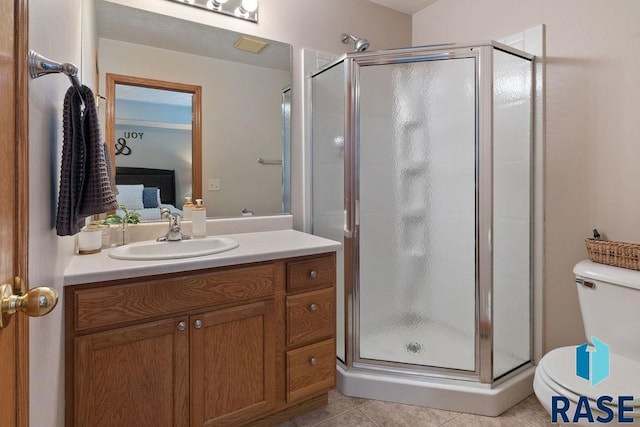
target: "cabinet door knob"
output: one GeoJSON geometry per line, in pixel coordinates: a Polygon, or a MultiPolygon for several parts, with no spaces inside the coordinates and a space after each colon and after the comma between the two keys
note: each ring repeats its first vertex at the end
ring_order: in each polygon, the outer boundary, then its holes
{"type": "Polygon", "coordinates": [[[198,329],[202,328],[203,324],[204,323],[200,320],[196,320],[194,323],[194,327],[197,329],[198,329]]]}
{"type": "Polygon", "coordinates": [[[312,269],[309,273],[309,277],[312,279],[316,279],[318,276],[318,275],[317,271],[313,270],[312,269]]]}
{"type": "Polygon", "coordinates": [[[182,321],[178,323],[178,327],[177,327],[179,331],[184,331],[186,328],[186,323],[183,321],[182,321]]]}
{"type": "Polygon", "coordinates": [[[312,311],[317,311],[319,307],[318,304],[314,303],[313,303],[309,305],[309,310],[312,311]]]}
{"type": "Polygon", "coordinates": [[[310,365],[314,366],[317,365],[318,361],[319,360],[315,357],[311,357],[309,361],[310,365]]]}

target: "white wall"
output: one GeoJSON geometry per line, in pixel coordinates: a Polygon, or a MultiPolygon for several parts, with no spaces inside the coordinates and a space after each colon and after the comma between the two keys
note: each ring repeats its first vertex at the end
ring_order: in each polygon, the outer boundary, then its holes
{"type": "Polygon", "coordinates": [[[634,55],[640,42],[640,2],[633,0],[567,0],[560,2],[553,0],[522,1],[502,0],[441,0],[413,15],[413,45],[443,42],[496,39],[542,23],[546,25],[546,123],[545,172],[544,347],[546,351],[559,346],[584,342],[584,336],[572,271],[573,265],[586,256],[584,240],[595,226],[613,240],[640,241],[638,222],[640,191],[635,174],[640,153],[640,146],[637,142],[637,117],[640,112],[640,80],[636,77],[640,65],[640,57],[634,55]]]}
{"type": "MultiPolygon", "coordinates": [[[[178,17],[293,44],[294,92],[292,122],[292,159],[293,210],[297,229],[301,228],[303,215],[302,148],[301,86],[304,80],[300,74],[301,49],[307,47],[318,50],[339,53],[347,51],[351,47],[340,43],[339,37],[342,32],[351,32],[369,38],[373,50],[409,45],[411,38],[411,18],[365,0],[328,0],[320,2],[299,2],[295,0],[262,0],[260,7],[260,24],[254,24],[165,1],[147,0],[120,0],[121,4],[140,7],[178,17]]],[[[57,238],[53,229],[59,177],[59,167],[62,145],[61,119],[64,94],[70,82],[62,76],[47,76],[30,82],[30,213],[29,270],[31,286],[43,285],[55,287],[62,296],[62,275],[73,253],[73,238],[57,238]]],[[[60,301],[59,306],[45,318],[30,320],[31,425],[39,427],[64,426],[64,362],[63,313],[64,301],[60,301]]],[[[55,60],[74,62],[88,68],[86,56],[81,58],[81,44],[82,0],[30,0],[29,33],[30,47],[55,60]],[[64,32],[52,29],[51,23],[55,23],[55,28],[64,28],[64,32]]],[[[95,89],[95,80],[81,70],[82,80],[95,89]]],[[[93,45],[85,40],[85,49],[91,52],[93,45]]]]}
{"type": "Polygon", "coordinates": [[[267,0],[260,2],[259,23],[256,24],[167,1],[147,0],[108,0],[116,3],[139,8],[192,21],[293,44],[293,69],[292,154],[291,176],[292,188],[292,212],[294,216],[294,227],[301,230],[303,226],[304,210],[303,159],[304,157],[302,111],[302,90],[304,79],[301,71],[302,65],[302,47],[330,53],[343,53],[353,49],[353,45],[341,44],[340,35],[345,32],[367,38],[371,42],[370,51],[411,45],[411,17],[407,15],[370,2],[366,0],[327,0],[323,1],[267,0]]]}
{"type": "MultiPolygon", "coordinates": [[[[62,145],[62,109],[65,92],[71,83],[64,75],[48,75],[29,82],[29,151],[30,185],[29,204],[30,208],[29,225],[29,287],[48,286],[57,290],[60,296],[57,308],[45,317],[30,319],[30,426],[62,426],[64,419],[64,343],[63,300],[62,275],[73,254],[73,237],[58,238],[54,229],[62,145]]],[[[78,64],[81,60],[80,43],[81,0],[60,0],[53,2],[42,0],[31,0],[29,10],[29,47],[50,59],[78,64]],[[59,31],[50,26],[53,22],[65,31],[59,31]]]]}
{"type": "Polygon", "coordinates": [[[81,4],[81,14],[82,18],[81,23],[81,61],[78,65],[82,83],[92,89],[96,95],[100,93],[100,89],[97,85],[98,80],[96,67],[98,44],[97,19],[95,5],[95,0],[79,0],[75,3],[81,4]]]}
{"type": "MultiPolygon", "coordinates": [[[[202,194],[208,216],[240,216],[244,207],[258,214],[269,214],[281,212],[282,176],[280,167],[257,164],[257,158],[280,159],[282,143],[281,114],[282,90],[290,81],[290,74],[286,71],[260,67],[101,38],[99,53],[100,78],[103,83],[107,72],[202,86],[202,157],[203,173],[202,194]],[[207,191],[207,179],[220,179],[220,191],[207,191]],[[183,64],[180,66],[166,66],[166,64],[183,64]]],[[[188,194],[179,194],[178,209],[188,194]]],[[[115,161],[119,165],[121,160],[119,155],[115,161]]]]}

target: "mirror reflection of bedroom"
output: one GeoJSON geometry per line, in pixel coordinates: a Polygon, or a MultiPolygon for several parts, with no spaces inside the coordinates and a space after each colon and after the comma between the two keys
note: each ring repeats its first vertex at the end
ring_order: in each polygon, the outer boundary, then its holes
{"type": "MultiPolygon", "coordinates": [[[[112,117],[113,129],[108,129],[112,146],[118,190],[118,203],[138,213],[142,221],[161,220],[161,208],[168,208],[170,213],[183,216],[182,205],[186,197],[200,197],[200,189],[193,186],[194,154],[200,151],[194,148],[200,146],[198,126],[200,120],[194,120],[194,110],[199,111],[199,87],[190,87],[175,83],[155,81],[125,76],[109,75],[109,82],[115,93],[113,108],[107,115],[112,117]]],[[[119,209],[115,214],[122,216],[124,212],[119,209]]],[[[199,158],[194,162],[199,163],[199,158]]]]}
{"type": "MultiPolygon", "coordinates": [[[[111,158],[115,166],[167,170],[175,171],[175,208],[181,209],[187,196],[203,199],[207,215],[212,218],[272,215],[290,212],[290,124],[291,44],[281,42],[131,7],[122,2],[95,0],[97,34],[89,35],[87,39],[97,35],[95,57],[88,57],[88,68],[95,63],[101,95],[105,96],[104,137],[113,152],[119,139],[123,152],[111,158]],[[188,144],[178,142],[177,135],[189,133],[174,126],[186,124],[152,117],[126,117],[120,114],[123,108],[115,104],[115,82],[118,87],[118,99],[122,85],[149,88],[163,87],[153,82],[175,85],[164,89],[173,92],[187,92],[174,86],[180,84],[199,88],[199,100],[193,100],[192,150],[189,155],[188,144]],[[165,149],[181,147],[176,155],[149,150],[161,139],[172,142],[165,149]],[[191,185],[185,168],[191,160],[191,185]],[[113,111],[118,117],[117,131],[114,122],[113,111]],[[164,127],[152,126],[163,121],[164,127]],[[197,131],[201,142],[197,147],[197,131]],[[170,159],[175,159],[175,163],[166,163],[170,159]],[[145,82],[132,82],[134,78],[145,82]]],[[[147,99],[145,95],[142,102],[138,98],[129,99],[135,113],[142,113],[147,99]]],[[[170,113],[169,118],[174,121],[176,114],[170,113]]]]}

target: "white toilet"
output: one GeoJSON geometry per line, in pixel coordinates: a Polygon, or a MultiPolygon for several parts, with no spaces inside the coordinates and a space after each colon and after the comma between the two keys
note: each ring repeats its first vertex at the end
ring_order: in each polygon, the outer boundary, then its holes
{"type": "Polygon", "coordinates": [[[571,424],[574,419],[575,411],[579,409],[578,424],[590,424],[584,414],[590,410],[585,407],[587,401],[595,422],[599,416],[602,421],[615,414],[614,420],[603,425],[640,425],[640,272],[595,263],[584,259],[574,267],[580,305],[586,336],[589,341],[594,337],[609,346],[609,377],[592,386],[590,381],[576,376],[576,346],[563,347],[552,350],[542,358],[536,369],[534,380],[534,390],[537,398],[551,415],[553,396],[562,396],[563,402],[556,402],[556,407],[562,407],[568,403],[567,417],[569,422],[564,421],[559,415],[556,422],[563,424],[571,424]],[[618,423],[619,408],[618,401],[619,396],[634,397],[621,403],[624,407],[623,418],[633,418],[633,423],[618,423]],[[613,402],[607,404],[608,410],[600,411],[597,401],[601,396],[612,396],[613,402]]]}

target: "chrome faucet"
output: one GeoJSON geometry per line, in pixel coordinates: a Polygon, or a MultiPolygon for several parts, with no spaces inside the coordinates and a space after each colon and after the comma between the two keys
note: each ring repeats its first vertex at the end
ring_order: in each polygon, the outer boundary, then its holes
{"type": "Polygon", "coordinates": [[[183,234],[181,231],[181,219],[180,215],[176,215],[168,214],[169,222],[169,231],[163,236],[157,238],[156,240],[159,242],[168,241],[168,242],[184,240],[191,239],[191,236],[183,234]]]}

